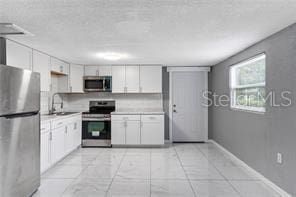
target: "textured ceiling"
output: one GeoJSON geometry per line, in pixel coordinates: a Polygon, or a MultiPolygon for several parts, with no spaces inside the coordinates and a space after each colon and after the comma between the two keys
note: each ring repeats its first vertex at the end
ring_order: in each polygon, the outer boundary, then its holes
{"type": "Polygon", "coordinates": [[[296,22],[296,0],[290,0],[95,0],[14,0],[0,0],[0,22],[12,22],[34,34],[36,36],[14,36],[10,38],[73,63],[90,64],[113,64],[156,63],[168,65],[213,65],[272,34],[296,22]],[[120,52],[130,54],[129,58],[116,61],[109,61],[98,58],[95,54],[99,52],[120,52]]]}

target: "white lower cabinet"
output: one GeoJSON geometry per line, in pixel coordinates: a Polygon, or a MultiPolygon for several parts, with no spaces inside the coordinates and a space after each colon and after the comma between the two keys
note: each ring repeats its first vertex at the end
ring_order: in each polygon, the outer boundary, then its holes
{"type": "Polygon", "coordinates": [[[125,121],[112,121],[111,125],[112,129],[111,134],[111,143],[117,145],[122,145],[126,143],[125,126],[125,121]]]}
{"type": "Polygon", "coordinates": [[[41,132],[40,141],[41,145],[40,147],[40,151],[41,171],[42,172],[46,171],[50,166],[51,164],[50,147],[51,149],[51,139],[50,124],[45,124],[41,126],[41,132]]]}
{"type": "Polygon", "coordinates": [[[82,122],[81,115],[57,120],[41,124],[41,142],[40,149],[41,169],[41,173],[45,172],[48,169],[63,158],[70,153],[79,146],[80,146],[81,142],[82,129],[81,127],[82,122]]]}
{"type": "Polygon", "coordinates": [[[53,164],[57,162],[64,157],[65,151],[64,151],[65,131],[65,127],[63,126],[52,130],[51,133],[52,133],[51,146],[51,161],[53,164]]]}
{"type": "Polygon", "coordinates": [[[111,135],[112,135],[111,139],[111,143],[114,145],[164,145],[164,115],[111,115],[111,135]]]}
{"type": "Polygon", "coordinates": [[[141,118],[141,123],[142,121],[141,128],[141,144],[150,145],[164,144],[164,132],[160,132],[163,131],[164,131],[164,116],[162,115],[142,115],[141,118]]]}
{"type": "Polygon", "coordinates": [[[141,139],[140,130],[140,121],[126,121],[126,144],[134,145],[141,144],[140,139],[141,139]]]}

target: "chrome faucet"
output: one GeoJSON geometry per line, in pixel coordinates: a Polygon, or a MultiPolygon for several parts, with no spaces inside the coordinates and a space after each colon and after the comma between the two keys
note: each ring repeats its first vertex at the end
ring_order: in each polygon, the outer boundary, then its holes
{"type": "MultiPolygon", "coordinates": [[[[59,93],[54,93],[52,96],[52,104],[50,112],[50,114],[54,114],[56,111],[56,109],[54,105],[56,104],[55,101],[55,96],[61,94],[59,93]]],[[[61,104],[60,102],[61,106],[61,110],[63,111],[63,104],[64,106],[63,101],[63,96],[61,96],[61,104]]]]}

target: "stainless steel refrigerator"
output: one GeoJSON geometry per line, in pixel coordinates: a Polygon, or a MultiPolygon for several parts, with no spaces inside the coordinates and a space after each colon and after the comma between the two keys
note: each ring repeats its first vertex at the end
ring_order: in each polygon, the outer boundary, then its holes
{"type": "Polygon", "coordinates": [[[40,107],[40,75],[37,73],[4,65],[0,65],[0,197],[27,197],[37,190],[40,184],[40,107]]]}

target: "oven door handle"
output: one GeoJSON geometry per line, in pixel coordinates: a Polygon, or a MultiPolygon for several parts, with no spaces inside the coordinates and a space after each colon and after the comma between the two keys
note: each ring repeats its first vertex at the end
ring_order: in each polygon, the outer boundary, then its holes
{"type": "Polygon", "coordinates": [[[111,119],[109,118],[82,118],[82,121],[111,121],[111,119]]]}

